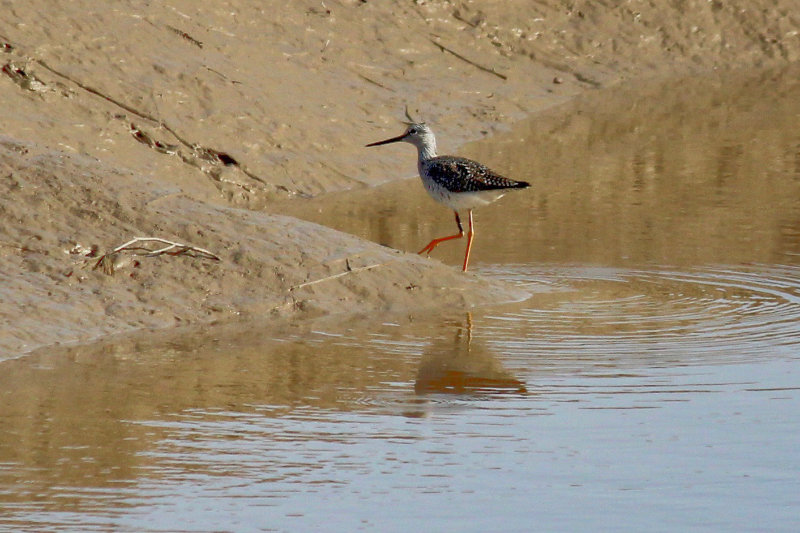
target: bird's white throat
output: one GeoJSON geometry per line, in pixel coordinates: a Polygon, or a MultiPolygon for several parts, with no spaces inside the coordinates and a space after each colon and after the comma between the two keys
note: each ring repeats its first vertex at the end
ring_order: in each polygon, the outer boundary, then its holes
{"type": "Polygon", "coordinates": [[[434,136],[432,133],[418,139],[414,139],[418,142],[414,143],[418,150],[418,157],[420,163],[436,157],[436,141],[434,136]]]}

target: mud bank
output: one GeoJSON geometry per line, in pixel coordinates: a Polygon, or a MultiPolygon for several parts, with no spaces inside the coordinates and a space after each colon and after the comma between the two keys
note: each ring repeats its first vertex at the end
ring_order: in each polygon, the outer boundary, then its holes
{"type": "Polygon", "coordinates": [[[411,174],[414,168],[404,151],[364,151],[363,144],[398,132],[405,113],[435,125],[443,152],[454,152],[462,143],[508,128],[518,119],[596,88],[647,77],[784,64],[800,58],[799,17],[791,2],[637,2],[607,7],[594,2],[317,2],[173,2],[168,4],[72,2],[56,7],[47,1],[6,4],[2,40],[0,180],[0,271],[2,275],[0,353],[11,356],[53,343],[77,342],[131,330],[255,318],[315,315],[349,311],[411,310],[434,305],[465,306],[516,299],[522,295],[507,286],[316,225],[263,212],[271,202],[372,185],[411,174]],[[183,255],[132,259],[121,253],[113,276],[93,267],[100,255],[136,236],[158,237],[211,250],[221,261],[183,255]]]}

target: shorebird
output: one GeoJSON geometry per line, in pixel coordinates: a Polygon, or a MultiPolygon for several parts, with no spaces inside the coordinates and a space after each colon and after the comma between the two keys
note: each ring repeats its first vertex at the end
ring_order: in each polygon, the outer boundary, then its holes
{"type": "Polygon", "coordinates": [[[414,145],[418,151],[418,170],[424,186],[432,198],[453,210],[458,228],[457,234],[434,239],[418,253],[429,253],[439,244],[446,241],[463,237],[464,232],[458,211],[468,210],[469,230],[463,266],[463,272],[467,271],[474,234],[473,208],[489,204],[500,198],[511,189],[522,189],[530,186],[528,182],[512,180],[496,173],[480,163],[466,158],[454,156],[437,156],[435,135],[425,123],[411,123],[402,135],[365,145],[369,147],[398,142],[406,142],[414,145]]]}

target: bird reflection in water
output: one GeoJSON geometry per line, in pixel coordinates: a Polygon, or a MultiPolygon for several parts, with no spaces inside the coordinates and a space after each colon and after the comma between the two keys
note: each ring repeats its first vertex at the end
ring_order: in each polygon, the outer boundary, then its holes
{"type": "Polygon", "coordinates": [[[490,350],[481,342],[473,339],[472,331],[473,325],[471,313],[467,313],[465,321],[457,324],[453,338],[441,338],[435,341],[426,348],[421,360],[415,385],[415,392],[419,394],[439,393],[456,394],[485,394],[526,393],[525,383],[517,379],[507,370],[490,350]]]}

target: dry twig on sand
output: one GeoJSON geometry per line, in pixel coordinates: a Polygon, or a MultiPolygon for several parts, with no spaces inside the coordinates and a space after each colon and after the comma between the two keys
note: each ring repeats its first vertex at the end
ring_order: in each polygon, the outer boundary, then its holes
{"type": "Polygon", "coordinates": [[[160,238],[152,237],[136,237],[100,257],[94,264],[93,269],[101,268],[105,273],[110,275],[114,273],[114,262],[117,255],[124,251],[130,251],[137,255],[149,257],[153,257],[165,254],[175,256],[181,255],[217,261],[221,261],[220,257],[205,249],[160,238]],[[161,247],[152,248],[145,245],[145,243],[155,243],[161,245],[161,247]]]}
{"type": "Polygon", "coordinates": [[[351,268],[348,261],[347,268],[345,271],[318,279],[298,284],[290,287],[289,291],[291,292],[304,287],[327,281],[363,271],[369,270],[387,265],[389,262],[368,265],[355,268],[351,268]]]}

